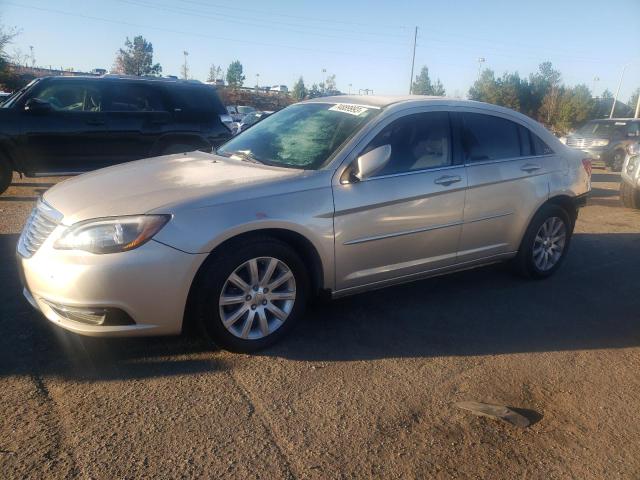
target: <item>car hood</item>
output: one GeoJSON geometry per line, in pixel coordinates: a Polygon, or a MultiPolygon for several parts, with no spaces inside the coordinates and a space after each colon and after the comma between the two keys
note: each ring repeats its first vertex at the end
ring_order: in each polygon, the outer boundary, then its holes
{"type": "Polygon", "coordinates": [[[176,209],[200,207],[224,201],[231,196],[249,197],[251,193],[260,189],[250,188],[284,181],[292,177],[306,175],[304,170],[281,168],[251,163],[200,152],[193,152],[145,159],[98,170],[69,179],[54,186],[44,194],[43,200],[63,215],[63,223],[67,225],[91,218],[149,213],[175,213],[176,209]]]}

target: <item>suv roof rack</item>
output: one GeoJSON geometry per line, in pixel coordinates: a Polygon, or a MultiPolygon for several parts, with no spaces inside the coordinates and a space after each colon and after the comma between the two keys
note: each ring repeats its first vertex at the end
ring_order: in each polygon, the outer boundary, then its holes
{"type": "Polygon", "coordinates": [[[121,74],[106,73],[100,77],[105,78],[127,79],[134,80],[150,80],[157,81],[176,82],[183,83],[202,84],[202,82],[198,80],[192,79],[179,79],[175,77],[171,76],[141,76],[121,74]]]}

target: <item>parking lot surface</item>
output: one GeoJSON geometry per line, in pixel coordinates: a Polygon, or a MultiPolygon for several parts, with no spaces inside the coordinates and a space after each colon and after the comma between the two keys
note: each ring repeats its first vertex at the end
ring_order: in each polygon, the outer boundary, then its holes
{"type": "Polygon", "coordinates": [[[567,260],[556,276],[544,281],[526,281],[513,276],[502,264],[364,294],[312,307],[303,323],[276,347],[250,356],[212,350],[194,335],[171,338],[94,340],[70,334],[51,326],[22,299],[14,252],[19,232],[38,195],[60,179],[17,179],[0,201],[0,478],[174,478],[181,477],[290,479],[325,478],[640,478],[640,212],[621,208],[618,196],[618,175],[595,170],[593,196],[581,213],[567,260]],[[468,414],[452,404],[468,399],[520,408],[534,423],[525,429],[468,414]]]}

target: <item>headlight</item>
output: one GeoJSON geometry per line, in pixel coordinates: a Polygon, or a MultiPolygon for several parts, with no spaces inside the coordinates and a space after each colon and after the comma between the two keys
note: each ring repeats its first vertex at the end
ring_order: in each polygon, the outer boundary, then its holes
{"type": "Polygon", "coordinates": [[[96,219],[80,222],[69,227],[54,244],[55,249],[82,250],[98,254],[120,252],[134,249],[142,245],[152,238],[170,219],[170,215],[142,215],[140,216],[131,216],[96,219]]]}
{"type": "Polygon", "coordinates": [[[592,146],[597,147],[607,146],[609,144],[609,140],[605,139],[597,139],[592,141],[592,146]]]}

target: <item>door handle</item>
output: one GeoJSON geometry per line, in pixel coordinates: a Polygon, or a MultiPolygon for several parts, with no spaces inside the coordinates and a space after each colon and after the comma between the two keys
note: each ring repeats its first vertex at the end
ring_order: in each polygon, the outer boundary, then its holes
{"type": "Polygon", "coordinates": [[[460,182],[462,179],[461,177],[456,175],[454,176],[449,175],[445,175],[434,180],[434,183],[439,185],[448,186],[454,183],[460,182]]]}
{"type": "Polygon", "coordinates": [[[538,165],[534,164],[526,164],[521,167],[521,170],[528,173],[532,173],[533,172],[541,169],[542,168],[538,165]]]}

